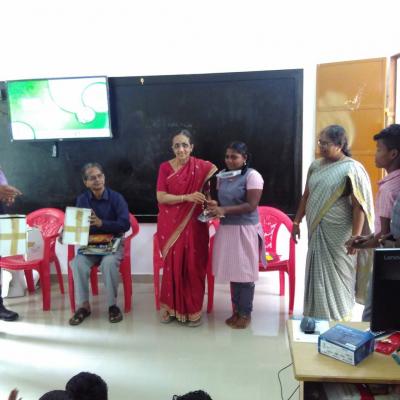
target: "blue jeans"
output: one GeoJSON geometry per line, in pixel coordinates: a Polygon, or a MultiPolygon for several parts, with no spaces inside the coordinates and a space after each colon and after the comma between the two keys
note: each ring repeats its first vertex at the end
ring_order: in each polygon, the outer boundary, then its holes
{"type": "Polygon", "coordinates": [[[240,316],[249,317],[251,314],[253,307],[253,302],[255,286],[254,282],[231,282],[231,294],[234,311],[239,313],[240,316]]]}

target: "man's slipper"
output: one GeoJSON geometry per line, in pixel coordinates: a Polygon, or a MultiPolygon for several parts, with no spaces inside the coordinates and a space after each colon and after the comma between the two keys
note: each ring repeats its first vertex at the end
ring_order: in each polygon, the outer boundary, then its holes
{"type": "Polygon", "coordinates": [[[115,305],[109,307],[109,322],[112,323],[117,323],[123,320],[123,316],[119,308],[115,305]]]}
{"type": "Polygon", "coordinates": [[[90,316],[91,313],[92,312],[87,309],[82,307],[77,310],[73,316],[69,321],[69,324],[74,326],[77,325],[81,324],[84,320],[85,319],[90,316]]]}

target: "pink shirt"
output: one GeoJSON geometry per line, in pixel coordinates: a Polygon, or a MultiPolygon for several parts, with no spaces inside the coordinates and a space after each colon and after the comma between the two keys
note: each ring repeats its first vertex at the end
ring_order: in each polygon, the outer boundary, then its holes
{"type": "Polygon", "coordinates": [[[264,181],[260,173],[254,169],[248,174],[246,188],[248,190],[256,189],[260,189],[262,190],[264,185],[264,181]]]}
{"type": "Polygon", "coordinates": [[[394,203],[397,197],[400,192],[400,169],[397,169],[389,174],[378,182],[379,189],[376,196],[375,205],[375,233],[379,233],[381,230],[381,224],[380,217],[386,218],[390,220],[392,215],[392,211],[394,203]]]}
{"type": "MultiPolygon", "coordinates": [[[[249,173],[246,178],[246,189],[249,190],[256,189],[260,189],[262,190],[264,185],[264,181],[260,173],[256,170],[252,169],[249,173]]],[[[219,189],[219,180],[218,178],[216,187],[219,189]]]]}

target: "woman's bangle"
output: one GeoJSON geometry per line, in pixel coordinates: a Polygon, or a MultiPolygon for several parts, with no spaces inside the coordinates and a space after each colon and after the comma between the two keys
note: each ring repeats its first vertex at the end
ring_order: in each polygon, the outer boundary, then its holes
{"type": "Polygon", "coordinates": [[[293,225],[295,225],[299,226],[299,222],[295,221],[293,221],[293,225]]]}

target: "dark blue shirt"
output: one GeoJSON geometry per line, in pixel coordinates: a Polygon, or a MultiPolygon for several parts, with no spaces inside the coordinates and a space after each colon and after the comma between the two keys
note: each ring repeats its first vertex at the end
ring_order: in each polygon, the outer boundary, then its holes
{"type": "Polygon", "coordinates": [[[77,197],[76,206],[82,208],[88,208],[93,209],[98,218],[102,219],[102,226],[99,228],[92,226],[90,229],[90,234],[109,233],[116,235],[122,234],[130,229],[130,224],[128,207],[127,203],[121,194],[106,187],[100,199],[96,199],[91,191],[87,190],[77,197]]]}

